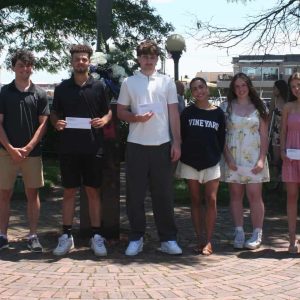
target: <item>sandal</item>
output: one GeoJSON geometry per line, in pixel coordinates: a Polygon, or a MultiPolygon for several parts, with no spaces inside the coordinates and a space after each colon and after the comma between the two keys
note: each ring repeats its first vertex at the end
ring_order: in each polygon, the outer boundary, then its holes
{"type": "Polygon", "coordinates": [[[205,246],[205,244],[201,244],[197,245],[197,246],[193,248],[193,252],[196,254],[202,254],[203,249],[205,246]]]}
{"type": "Polygon", "coordinates": [[[290,244],[288,248],[288,252],[291,254],[295,254],[299,252],[298,246],[298,242],[297,241],[294,245],[290,244]]]}
{"type": "Polygon", "coordinates": [[[202,254],[206,256],[208,256],[212,254],[213,252],[212,248],[211,243],[208,243],[202,250],[202,254]]]}

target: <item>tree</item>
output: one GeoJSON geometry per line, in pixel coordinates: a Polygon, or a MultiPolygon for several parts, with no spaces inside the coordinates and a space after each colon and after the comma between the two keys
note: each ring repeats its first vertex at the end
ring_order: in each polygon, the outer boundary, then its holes
{"type": "MultiPolygon", "coordinates": [[[[277,0],[276,4],[269,9],[264,11],[260,14],[248,17],[246,25],[238,27],[225,27],[213,24],[210,21],[208,22],[197,20],[195,29],[192,35],[205,46],[213,46],[222,49],[229,50],[248,41],[250,42],[250,46],[248,46],[248,50],[255,51],[266,54],[279,47],[288,45],[291,48],[299,46],[300,36],[300,4],[299,0],[277,0]]],[[[246,3],[252,0],[240,0],[246,3]]],[[[231,2],[238,2],[238,0],[231,0],[231,2]]]]}
{"type": "MultiPolygon", "coordinates": [[[[19,0],[1,0],[0,5],[0,51],[1,55],[7,49],[6,65],[9,66],[9,55],[18,48],[26,48],[38,53],[36,69],[44,69],[50,72],[55,72],[66,67],[69,63],[68,58],[69,54],[68,49],[71,44],[83,41],[94,45],[96,41],[96,0],[19,0]]],[[[132,52],[138,41],[148,38],[154,39],[159,42],[171,31],[173,30],[173,26],[169,23],[165,23],[160,16],[155,14],[155,10],[148,5],[148,1],[142,0],[113,0],[112,25],[112,38],[122,54],[120,58],[124,61],[133,58],[132,52]]],[[[108,51],[107,45],[102,47],[108,51]]]]}

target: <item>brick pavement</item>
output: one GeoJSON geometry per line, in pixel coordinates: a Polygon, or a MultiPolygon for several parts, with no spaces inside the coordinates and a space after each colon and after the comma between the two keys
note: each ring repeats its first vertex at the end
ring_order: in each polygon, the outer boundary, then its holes
{"type": "MultiPolygon", "coordinates": [[[[272,214],[267,210],[263,247],[255,251],[234,251],[230,244],[232,230],[228,208],[219,208],[217,224],[214,238],[215,252],[212,256],[208,257],[194,255],[192,251],[194,236],[188,207],[176,207],[175,211],[179,232],[179,243],[183,246],[184,254],[178,257],[171,257],[155,251],[159,245],[153,223],[153,218],[150,208],[149,199],[147,199],[147,217],[148,225],[144,250],[139,256],[132,258],[125,257],[123,253],[126,246],[127,219],[124,212],[124,198],[121,199],[121,225],[122,233],[120,241],[108,245],[109,256],[102,258],[96,258],[87,246],[89,241],[75,237],[76,249],[64,257],[54,257],[50,252],[55,247],[60,229],[61,215],[61,192],[59,188],[53,197],[42,200],[40,239],[45,248],[45,254],[32,254],[25,249],[26,221],[23,216],[25,209],[25,202],[17,196],[12,203],[12,214],[10,227],[11,249],[0,251],[0,299],[130,299],[277,299],[300,299],[300,255],[291,255],[286,252],[287,245],[287,230],[286,217],[276,214],[272,214]]],[[[247,218],[249,221],[249,212],[245,211],[247,218]]],[[[246,223],[246,228],[250,229],[249,223],[246,223]]]]}

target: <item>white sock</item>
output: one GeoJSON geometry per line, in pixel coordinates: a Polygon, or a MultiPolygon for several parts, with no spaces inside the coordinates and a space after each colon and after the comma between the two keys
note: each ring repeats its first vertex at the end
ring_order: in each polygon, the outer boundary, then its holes
{"type": "Polygon", "coordinates": [[[235,227],[235,230],[238,231],[244,231],[242,226],[239,226],[235,227]]]}

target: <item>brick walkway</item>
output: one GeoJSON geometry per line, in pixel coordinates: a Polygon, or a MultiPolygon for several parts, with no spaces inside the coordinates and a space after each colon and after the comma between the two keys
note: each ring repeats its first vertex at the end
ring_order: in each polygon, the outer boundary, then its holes
{"type": "MultiPolygon", "coordinates": [[[[217,224],[214,239],[214,254],[209,257],[193,254],[193,233],[189,207],[176,207],[176,217],[179,230],[179,243],[183,246],[184,254],[178,257],[172,257],[159,253],[156,249],[159,245],[153,223],[153,217],[147,199],[147,212],[148,225],[144,250],[138,257],[130,258],[124,256],[128,226],[124,210],[124,198],[121,199],[122,212],[121,219],[122,238],[119,242],[108,245],[109,256],[102,258],[95,258],[88,246],[88,240],[75,238],[76,250],[61,258],[54,257],[50,252],[55,246],[60,229],[61,217],[61,192],[59,189],[51,198],[42,200],[40,231],[40,239],[45,248],[45,254],[33,254],[26,250],[24,238],[27,232],[23,215],[25,208],[25,202],[16,196],[12,203],[12,214],[10,228],[11,249],[0,251],[0,299],[157,299],[300,299],[300,255],[291,255],[286,252],[287,245],[287,225],[285,216],[273,215],[268,212],[265,220],[264,241],[263,247],[255,251],[234,251],[230,244],[232,230],[228,208],[219,208],[217,224]]],[[[246,223],[246,229],[250,230],[249,223],[246,223]]],[[[247,218],[249,221],[249,212],[245,211],[247,218]]]]}

